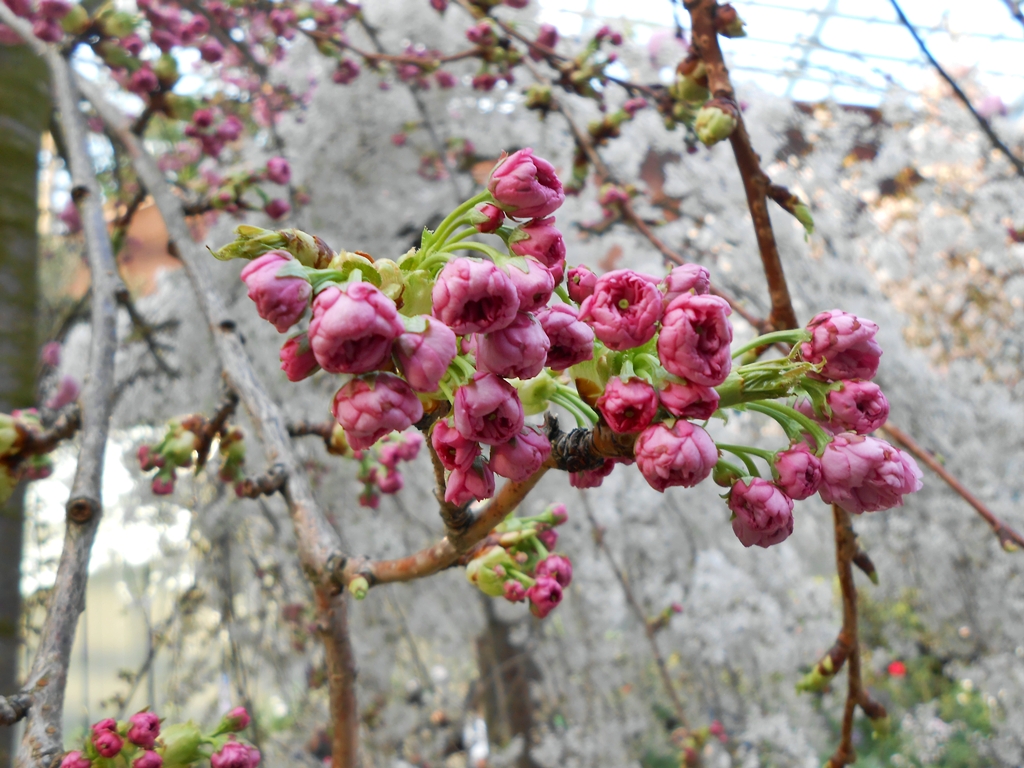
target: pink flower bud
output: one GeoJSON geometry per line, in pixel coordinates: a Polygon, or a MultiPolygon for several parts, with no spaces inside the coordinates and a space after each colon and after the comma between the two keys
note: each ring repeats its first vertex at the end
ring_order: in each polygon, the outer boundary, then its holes
{"type": "Polygon", "coordinates": [[[457,342],[455,333],[441,321],[435,318],[424,318],[427,327],[421,332],[404,331],[394,342],[393,353],[402,373],[413,389],[420,392],[434,392],[457,353],[457,342]]]}
{"type": "Polygon", "coordinates": [[[491,262],[459,258],[448,263],[440,273],[432,292],[433,314],[457,334],[484,333],[507,327],[515,318],[520,305],[515,285],[507,274],[491,262]]]}
{"type": "Polygon", "coordinates": [[[648,103],[646,99],[642,97],[636,97],[628,99],[623,105],[621,110],[625,111],[632,119],[638,111],[647,107],[648,103]]]}
{"type": "Polygon", "coordinates": [[[241,135],[244,128],[243,124],[237,116],[233,115],[228,115],[217,128],[216,132],[219,138],[227,142],[236,141],[241,135]]]}
{"type": "Polygon", "coordinates": [[[96,736],[106,731],[117,731],[117,721],[112,718],[106,718],[94,723],[91,727],[91,731],[94,736],[96,736]]]}
{"type": "Polygon", "coordinates": [[[234,741],[228,741],[219,751],[214,753],[210,759],[212,768],[254,768],[260,763],[260,752],[253,747],[234,741]]]}
{"type": "Polygon", "coordinates": [[[162,768],[163,764],[163,759],[160,754],[154,751],[146,751],[141,755],[136,757],[132,764],[132,768],[162,768]]]}
{"type": "Polygon", "coordinates": [[[154,712],[139,712],[129,717],[129,729],[126,736],[130,742],[145,749],[153,749],[156,740],[160,732],[160,719],[154,712]]]}
{"type": "Polygon", "coordinates": [[[533,149],[525,148],[510,155],[498,163],[492,171],[487,184],[488,191],[494,196],[497,205],[510,215],[520,219],[547,217],[560,207],[565,200],[562,185],[552,165],[547,161],[533,155],[533,149]]]}
{"type": "Polygon", "coordinates": [[[519,312],[531,312],[542,308],[548,304],[554,289],[555,281],[550,271],[534,258],[526,258],[527,271],[523,272],[517,265],[511,264],[508,268],[508,273],[516,289],[519,300],[519,312]]]}
{"type": "Polygon", "coordinates": [[[202,60],[211,63],[217,63],[224,57],[224,46],[215,38],[208,38],[201,43],[198,48],[202,60]]]}
{"type": "Polygon", "coordinates": [[[491,447],[489,465],[495,473],[516,482],[524,481],[538,470],[550,455],[551,445],[547,437],[534,428],[530,427],[525,429],[506,443],[491,447]]]}
{"type": "Polygon", "coordinates": [[[98,733],[94,733],[93,739],[93,743],[98,753],[103,757],[108,758],[112,758],[119,754],[123,746],[123,740],[114,730],[104,730],[98,733]]]}
{"type": "Polygon", "coordinates": [[[747,480],[739,480],[733,486],[728,499],[728,505],[735,515],[732,524],[734,533],[746,548],[755,545],[765,548],[784,541],[792,533],[794,522],[792,513],[793,501],[776,486],[772,483],[759,477],[754,477],[747,480]]]}
{"type": "Polygon", "coordinates": [[[281,198],[276,198],[269,201],[264,207],[264,212],[272,219],[276,220],[287,216],[291,209],[290,204],[281,198]]]}
{"type": "Polygon", "coordinates": [[[209,109],[201,108],[192,113],[192,123],[199,128],[207,128],[211,126],[213,122],[213,112],[209,109]]]}
{"type": "Polygon", "coordinates": [[[91,768],[92,762],[89,758],[85,756],[79,751],[73,751],[66,754],[61,761],[59,768],[91,768]]]}
{"type": "Polygon", "coordinates": [[[590,325],[598,338],[611,349],[620,351],[640,346],[650,340],[657,331],[657,323],[662,313],[662,297],[657,287],[655,278],[628,270],[615,270],[598,278],[592,295],[585,299],[580,308],[579,319],[590,325]]]}
{"type": "Polygon", "coordinates": [[[71,10],[71,3],[66,0],[40,0],[39,5],[39,10],[40,14],[49,19],[58,21],[68,14],[71,10]]]}
{"type": "Polygon", "coordinates": [[[438,70],[434,72],[434,78],[439,88],[446,89],[454,88],[458,82],[456,78],[452,73],[445,70],[438,70]]]}
{"type": "Polygon", "coordinates": [[[476,90],[489,91],[495,87],[498,81],[497,76],[490,72],[480,72],[472,77],[472,88],[476,90]]]}
{"type": "Polygon", "coordinates": [[[802,343],[800,349],[801,357],[808,362],[817,363],[824,361],[825,365],[818,377],[827,380],[872,379],[877,371],[882,351],[875,339],[878,327],[875,323],[840,310],[821,312],[811,320],[806,329],[813,335],[810,341],[802,343]]]}
{"type": "Polygon", "coordinates": [[[612,430],[619,433],[638,432],[648,427],[658,410],[658,397],[653,387],[644,380],[634,377],[625,382],[617,376],[608,381],[604,392],[596,402],[596,406],[612,430]]]}
{"type": "Polygon", "coordinates": [[[704,420],[711,418],[712,414],[717,410],[720,399],[719,393],[715,389],[686,381],[680,382],[667,381],[662,389],[658,392],[661,404],[674,416],[687,419],[704,420]]]}
{"type": "Polygon", "coordinates": [[[540,219],[535,219],[520,227],[519,231],[526,238],[510,240],[510,248],[515,255],[531,257],[541,263],[551,274],[555,284],[560,284],[564,278],[566,249],[562,234],[554,225],[556,220],[552,217],[540,219]]]}
{"type": "Polygon", "coordinates": [[[671,373],[692,382],[710,387],[720,385],[730,373],[732,363],[731,356],[732,327],[728,320],[731,309],[726,301],[718,297],[707,295],[693,295],[686,293],[674,299],[666,309],[657,345],[658,354],[663,366],[671,373]]]}
{"type": "Polygon", "coordinates": [[[242,271],[240,277],[247,287],[249,298],[255,302],[259,315],[276,327],[279,333],[283,333],[298,322],[306,310],[312,291],[309,281],[302,277],[292,276],[278,276],[278,272],[286,265],[296,263],[290,254],[284,251],[275,250],[267,253],[250,262],[242,271]]]}
{"type": "Polygon", "coordinates": [[[521,431],[524,424],[524,414],[517,390],[501,378],[487,372],[477,372],[471,381],[456,390],[454,402],[454,420],[456,428],[465,438],[492,446],[504,443],[521,431]]]}
{"type": "Polygon", "coordinates": [[[597,275],[585,266],[581,265],[570,269],[568,275],[568,282],[567,286],[570,299],[580,305],[587,298],[593,294],[597,280],[597,275]]]}
{"type": "Polygon", "coordinates": [[[537,537],[547,550],[552,551],[556,548],[559,535],[557,531],[549,528],[537,532],[537,537]]]}
{"type": "Polygon", "coordinates": [[[392,494],[396,493],[402,489],[404,485],[403,477],[397,469],[389,468],[383,478],[379,478],[377,485],[380,492],[384,494],[392,494]]]}
{"type": "Polygon", "coordinates": [[[557,371],[563,370],[576,364],[593,358],[594,332],[591,327],[577,319],[577,310],[569,305],[556,304],[536,313],[537,318],[548,337],[550,344],[546,366],[557,371]]]}
{"type": "Polygon", "coordinates": [[[62,28],[58,22],[52,19],[42,18],[38,18],[33,22],[32,29],[34,35],[41,40],[50,43],[58,43],[63,39],[64,33],[62,28]]]}
{"type": "Polygon", "coordinates": [[[552,515],[554,525],[560,525],[566,523],[568,520],[568,513],[565,504],[561,503],[553,504],[547,511],[552,515]]]}
{"type": "Polygon", "coordinates": [[[157,76],[150,67],[142,67],[134,72],[129,79],[127,86],[128,90],[142,96],[147,95],[158,90],[160,86],[157,76]]]}
{"type": "MultiPolygon", "coordinates": [[[[604,478],[611,474],[617,463],[610,459],[606,459],[600,467],[592,470],[586,470],[578,472],[571,472],[569,477],[571,486],[575,488],[582,489],[592,488],[601,486],[604,478]]],[[[544,545],[549,549],[553,549],[553,546],[544,545]]]]}
{"type": "Polygon", "coordinates": [[[147,445],[143,445],[138,449],[137,456],[140,466],[143,471],[148,471],[157,468],[163,467],[165,462],[162,456],[154,451],[152,446],[147,445]]]}
{"type": "Polygon", "coordinates": [[[887,421],[889,414],[889,403],[878,385],[869,381],[849,380],[840,385],[840,389],[827,392],[827,402],[833,411],[829,426],[833,432],[851,431],[860,434],[867,434],[879,428],[887,421]]]}
{"type": "Polygon", "coordinates": [[[498,230],[505,220],[505,212],[493,204],[484,204],[477,208],[477,211],[487,217],[486,220],[475,225],[478,231],[482,233],[492,233],[498,230]]]}
{"type": "Polygon", "coordinates": [[[434,426],[431,433],[431,444],[445,468],[451,470],[468,467],[480,454],[481,449],[479,444],[462,436],[459,432],[445,420],[440,420],[434,426]]]}
{"type": "Polygon", "coordinates": [[[312,350],[307,332],[303,332],[286,341],[280,351],[279,356],[281,367],[290,381],[295,382],[305,379],[320,369],[312,350]]]}
{"type": "Polygon", "coordinates": [[[55,368],[60,365],[61,355],[61,343],[55,341],[51,341],[44,345],[40,354],[40,359],[43,364],[49,367],[55,368]]]}
{"type": "Polygon", "coordinates": [[[442,13],[447,9],[448,0],[430,0],[430,4],[433,9],[437,12],[442,13]]]}
{"type": "Polygon", "coordinates": [[[118,43],[123,49],[133,56],[139,56],[146,44],[138,34],[132,33],[120,39],[118,43]]]}
{"type": "Polygon", "coordinates": [[[267,174],[268,180],[276,184],[285,185],[289,183],[291,176],[291,170],[290,165],[286,159],[282,157],[274,157],[267,161],[267,174]]]}
{"type": "Polygon", "coordinates": [[[825,503],[834,503],[851,513],[858,514],[867,511],[876,511],[902,506],[904,495],[915,492],[922,487],[921,473],[914,459],[904,452],[877,438],[846,433],[834,436],[821,458],[822,482],[819,492],[825,503]]]}
{"type": "Polygon", "coordinates": [[[359,505],[365,508],[375,509],[379,508],[380,501],[380,497],[375,485],[366,485],[358,498],[359,505]]]}
{"type": "Polygon", "coordinates": [[[479,368],[504,378],[517,378],[525,380],[535,377],[543,370],[550,346],[550,342],[542,326],[531,313],[520,312],[509,326],[477,337],[476,356],[479,368]]]}
{"type": "Polygon", "coordinates": [[[232,709],[224,716],[224,725],[228,731],[235,732],[239,732],[247,728],[251,720],[250,716],[245,707],[240,706],[232,709]]]}
{"type": "Polygon", "coordinates": [[[676,486],[693,487],[708,477],[718,460],[718,450],[708,433],[701,428],[687,421],[678,421],[671,429],[662,424],[651,426],[640,434],[634,449],[637,466],[649,484],[662,493],[666,488],[676,486]]]}
{"type": "Polygon", "coordinates": [[[297,16],[294,10],[290,8],[272,10],[268,16],[268,21],[277,36],[287,37],[290,39],[289,33],[294,32],[289,28],[294,25],[298,20],[297,16]]]}
{"type": "Polygon", "coordinates": [[[542,576],[536,580],[535,584],[527,590],[527,596],[530,601],[530,611],[539,618],[544,618],[561,602],[563,595],[561,586],[555,579],[548,576],[542,576]]]}
{"type": "Polygon", "coordinates": [[[797,443],[788,450],[776,453],[775,468],[778,475],[776,483],[791,499],[800,500],[808,498],[818,491],[822,478],[822,469],[820,459],[803,443],[797,443]]]}
{"type": "Polygon", "coordinates": [[[333,401],[332,412],[336,420],[344,429],[351,447],[358,450],[368,448],[385,435],[393,431],[403,431],[423,417],[422,404],[406,382],[393,374],[385,373],[374,373],[355,378],[336,393],[333,401]]]}
{"type": "Polygon", "coordinates": [[[360,72],[360,67],[355,61],[349,58],[344,58],[339,60],[335,69],[332,75],[333,82],[343,85],[347,85],[356,79],[360,72]]]}
{"type": "Polygon", "coordinates": [[[445,502],[462,506],[476,499],[484,499],[489,498],[493,495],[495,487],[494,474],[486,462],[479,458],[471,464],[465,467],[452,470],[446,483],[445,502]]]}
{"type": "Polygon", "coordinates": [[[398,316],[394,302],[368,282],[348,284],[344,289],[332,285],[319,293],[314,300],[312,318],[309,329],[310,343],[315,357],[320,366],[330,373],[364,373],[383,367],[391,352],[393,341],[403,333],[404,327],[398,316]]]}
{"type": "Polygon", "coordinates": [[[493,27],[489,21],[483,20],[466,31],[466,36],[470,43],[483,47],[489,47],[497,44],[497,39],[493,27]]]}
{"type": "MultiPolygon", "coordinates": [[[[559,34],[556,28],[550,24],[541,24],[536,41],[536,43],[547,48],[552,49],[557,45],[559,38],[559,34]]],[[[531,47],[529,54],[531,59],[535,61],[539,61],[543,60],[544,56],[539,50],[531,47]]]]}
{"type": "Polygon", "coordinates": [[[67,375],[63,375],[60,380],[57,388],[53,395],[46,401],[46,407],[53,410],[58,410],[77,400],[80,393],[80,387],[78,382],[74,377],[67,375]]]}
{"type": "Polygon", "coordinates": [[[709,293],[710,287],[710,277],[707,269],[697,264],[690,263],[675,267],[666,277],[660,286],[665,295],[664,300],[666,306],[679,296],[686,294],[704,295],[709,293]]]}
{"type": "Polygon", "coordinates": [[[82,223],[78,209],[73,199],[70,199],[59,215],[61,221],[67,230],[67,234],[72,235],[76,234],[82,230],[82,223]]]}
{"type": "Polygon", "coordinates": [[[503,583],[503,595],[506,600],[514,603],[521,602],[527,598],[527,590],[521,583],[513,579],[509,579],[503,583]]]}
{"type": "Polygon", "coordinates": [[[166,473],[162,471],[153,477],[151,484],[151,490],[154,495],[168,495],[172,494],[174,489],[175,475],[172,469],[166,473]]]}
{"type": "Polygon", "coordinates": [[[555,554],[551,554],[546,558],[538,563],[536,567],[535,574],[536,578],[545,577],[549,577],[555,579],[564,589],[570,585],[572,578],[572,567],[571,562],[567,557],[555,554]]]}

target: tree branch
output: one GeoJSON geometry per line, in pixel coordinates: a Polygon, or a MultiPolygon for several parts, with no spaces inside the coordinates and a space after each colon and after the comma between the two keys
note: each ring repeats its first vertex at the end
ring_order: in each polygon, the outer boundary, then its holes
{"type": "MultiPolygon", "coordinates": [[[[933,56],[926,44],[904,13],[896,0],[890,1],[901,22],[911,34],[924,55],[942,78],[952,89],[957,98],[963,103],[975,119],[994,147],[1007,157],[1016,170],[1018,176],[1024,177],[1024,162],[1011,151],[996,133],[987,120],[977,112],[968,97],[953,78],[946,71],[933,56]]],[[[1018,7],[1017,14],[1021,12],[1018,7]]]]}
{"type": "Polygon", "coordinates": [[[914,440],[911,436],[891,422],[886,422],[882,429],[934,472],[975,509],[978,514],[989,524],[1004,550],[1011,551],[1024,547],[1024,537],[997,516],[961,483],[926,449],[914,440]]]}
{"type": "Polygon", "coordinates": [[[9,696],[4,696],[0,697],[0,725],[12,725],[26,717],[30,709],[32,702],[31,696],[25,693],[20,693],[9,696]]]}
{"type": "MultiPolygon", "coordinates": [[[[798,324],[785,277],[767,206],[767,195],[770,181],[760,166],[760,160],[753,148],[740,111],[737,104],[737,125],[729,138],[744,186],[773,307],[767,320],[772,330],[796,328],[798,324]]],[[[689,0],[686,5],[691,17],[693,43],[705,65],[711,93],[716,98],[725,99],[735,104],[735,95],[718,42],[715,21],[717,0],[689,0]]]]}

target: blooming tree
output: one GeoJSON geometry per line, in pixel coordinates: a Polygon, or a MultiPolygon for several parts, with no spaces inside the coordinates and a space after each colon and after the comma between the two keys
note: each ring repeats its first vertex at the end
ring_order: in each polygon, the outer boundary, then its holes
{"type": "MultiPolygon", "coordinates": [[[[516,511],[547,472],[564,471],[572,488],[598,488],[619,464],[631,466],[658,492],[710,482],[725,488],[722,509],[742,546],[777,547],[794,532],[794,501],[819,495],[832,509],[844,622],[835,643],[798,685],[821,692],[846,664],[848,688],[840,741],[828,763],[834,768],[854,762],[853,725],[857,707],[882,731],[888,715],[861,680],[854,565],[875,579],[875,568],[854,535],[851,516],[896,508],[923,484],[914,440],[890,421],[889,401],[874,380],[882,353],[876,323],[842,308],[822,310],[803,326],[797,320],[768,208],[771,199],[811,234],[815,226],[807,201],[769,179],[756,154],[719,48],[719,38],[744,35],[736,9],[710,0],[687,2],[692,36],[669,87],[622,80],[609,73],[622,35],[604,26],[569,56],[549,25],[528,36],[504,14],[526,3],[459,0],[461,23],[445,1],[429,3],[450,24],[463,23],[468,46],[450,53],[411,43],[402,54],[386,54],[359,6],[349,3],[139,2],[135,11],[44,0],[36,4],[6,0],[0,11],[4,40],[29,42],[49,63],[75,205],[64,216],[68,229],[83,229],[93,282],[91,368],[83,389],[64,381],[42,410],[0,416],[0,490],[10,493],[17,478],[45,475],[47,453],[79,430],[82,449],[68,512],[67,539],[47,619],[25,690],[5,700],[4,722],[27,719],[20,764],[186,766],[208,760],[214,768],[255,766],[260,752],[236,736],[250,724],[246,709],[234,709],[208,734],[192,722],[164,726],[152,711],[95,723],[80,748],[65,754],[59,726],[71,640],[81,607],[90,549],[101,516],[100,473],[113,402],[116,301],[129,304],[114,265],[114,246],[131,214],[109,235],[101,203],[105,193],[132,210],[151,196],[194,287],[221,365],[227,392],[216,412],[172,419],[162,439],[137,453],[155,495],[171,495],[182,472],[202,471],[216,445],[218,478],[242,498],[281,494],[287,503],[302,569],[312,584],[330,691],[333,766],[360,764],[354,658],[346,618],[348,596],[365,600],[377,586],[425,578],[457,565],[484,595],[524,605],[541,620],[556,610],[573,578],[572,551],[558,551],[558,530],[573,514],[564,502],[527,516],[516,511]],[[568,176],[527,146],[501,155],[478,191],[424,230],[415,245],[397,259],[366,252],[354,241],[336,250],[315,232],[244,225],[211,253],[219,261],[247,260],[240,276],[257,313],[281,334],[280,365],[290,382],[331,381],[330,424],[288,425],[258,375],[209,275],[223,267],[195,240],[186,217],[261,213],[282,220],[308,200],[282,153],[253,168],[226,161],[247,131],[257,129],[281,153],[280,115],[300,109],[308,95],[273,82],[268,73],[304,37],[330,62],[337,87],[386,72],[413,92],[459,87],[450,69],[472,61],[471,88],[488,93],[529,71],[534,81],[522,93],[529,110],[565,117],[575,156],[568,176]],[[601,154],[643,110],[653,111],[694,150],[729,141],[741,176],[770,298],[768,318],[759,318],[701,267],[674,251],[635,208],[637,189],[618,180],[601,154]],[[291,442],[306,433],[322,436],[329,452],[358,462],[363,507],[403,489],[400,465],[428,452],[444,537],[426,549],[391,560],[347,553],[291,442]],[[589,182],[598,187],[605,229],[621,222],[638,231],[672,266],[663,274],[612,268],[598,275],[569,254],[554,214],[589,182]],[[717,421],[741,412],[777,425],[785,439],[772,449],[715,438],[717,421]],[[88,148],[89,134],[105,135],[113,149],[120,185],[100,186],[88,148]],[[262,473],[246,467],[246,434],[233,422],[240,402],[254,426],[268,465],[262,473]],[[182,87],[181,62],[189,55],[204,61],[213,91],[198,96],[182,87]],[[562,97],[594,102],[601,116],[581,129],[562,97]],[[138,112],[128,116],[102,92],[100,82],[138,97],[138,112]],[[86,53],[101,64],[99,82],[74,70],[86,53]],[[732,317],[754,330],[752,338],[734,344],[732,317]],[[377,46],[371,52],[352,42],[358,28],[377,46]],[[609,104],[612,85],[626,94],[618,109],[609,104]],[[883,427],[906,451],[873,435],[883,427]]],[[[676,740],[684,764],[699,764],[707,740],[727,737],[718,721],[684,727],[676,740]]],[[[443,180],[471,152],[463,142],[423,155],[421,176],[443,180]]],[[[1007,548],[1024,540],[982,506],[979,510],[1007,548]]],[[[662,676],[682,725],[684,711],[659,655],[662,676]]]]}

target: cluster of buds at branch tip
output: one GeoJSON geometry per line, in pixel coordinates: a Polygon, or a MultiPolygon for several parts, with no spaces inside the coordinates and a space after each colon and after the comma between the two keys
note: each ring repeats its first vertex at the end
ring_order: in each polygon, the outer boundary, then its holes
{"type": "Polygon", "coordinates": [[[239,496],[245,478],[243,469],[246,455],[246,449],[243,432],[239,428],[213,422],[200,415],[195,414],[170,420],[163,439],[154,445],[141,445],[136,454],[142,471],[158,470],[151,480],[151,491],[156,495],[168,495],[173,493],[178,469],[190,469],[194,463],[201,469],[207,458],[205,454],[215,437],[219,437],[220,466],[218,472],[218,478],[221,482],[232,485],[239,496]]]}
{"type": "MultiPolygon", "coordinates": [[[[395,494],[403,488],[404,482],[397,464],[414,460],[418,454],[423,442],[423,437],[417,433],[412,432],[386,436],[370,448],[351,452],[352,457],[360,462],[360,468],[356,478],[364,485],[359,497],[359,505],[375,509],[379,506],[380,494],[395,494]]],[[[334,433],[341,432],[341,440],[345,441],[343,429],[338,425],[334,433]]],[[[332,432],[332,443],[335,436],[332,432]]]]}
{"type": "Polygon", "coordinates": [[[694,129],[700,141],[709,147],[731,136],[739,122],[739,109],[731,98],[716,98],[707,101],[698,111],[694,123],[694,129]]]}

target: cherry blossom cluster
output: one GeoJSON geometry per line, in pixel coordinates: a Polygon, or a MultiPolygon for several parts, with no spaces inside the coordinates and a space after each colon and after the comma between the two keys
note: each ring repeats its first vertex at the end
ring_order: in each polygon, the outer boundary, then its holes
{"type": "Polygon", "coordinates": [[[38,453],[24,450],[33,435],[37,436],[43,432],[44,427],[37,409],[13,410],[10,414],[0,413],[0,504],[4,503],[11,495],[20,480],[39,480],[50,476],[53,471],[53,464],[49,453],[38,453]]]}
{"type": "Polygon", "coordinates": [[[379,506],[380,494],[395,494],[404,487],[403,477],[398,467],[399,463],[411,461],[416,458],[424,441],[420,434],[414,432],[387,435],[370,448],[352,452],[352,456],[360,463],[358,479],[364,485],[359,497],[360,505],[375,509],[379,506]]]}
{"type": "Polygon", "coordinates": [[[82,748],[65,754],[59,768],[100,768],[104,766],[121,765],[137,768],[184,767],[208,763],[213,768],[256,768],[262,758],[256,748],[238,739],[237,734],[249,726],[250,716],[242,706],[229,711],[211,733],[205,735],[193,721],[164,727],[157,713],[143,710],[120,722],[110,717],[94,723],[87,734],[82,748]]]}
{"type": "MultiPolygon", "coordinates": [[[[204,417],[194,414],[169,420],[163,439],[155,445],[141,445],[136,454],[141,469],[146,472],[157,469],[151,481],[151,490],[156,495],[169,495],[173,493],[178,469],[188,470],[193,466],[195,453],[203,448],[205,433],[212,429],[204,417]]],[[[234,486],[236,492],[240,493],[241,484],[245,477],[243,469],[246,453],[243,431],[237,427],[225,426],[219,432],[219,446],[220,464],[217,477],[220,481],[234,486]]]]}
{"type": "Polygon", "coordinates": [[[572,579],[572,564],[567,556],[552,553],[559,537],[555,527],[567,522],[568,514],[563,504],[554,504],[538,516],[519,518],[511,516],[497,526],[488,541],[468,564],[466,570],[466,578],[485,594],[494,597],[502,597],[511,602],[528,602],[531,613],[540,618],[546,617],[562,600],[564,589],[568,587],[572,579]]]}

